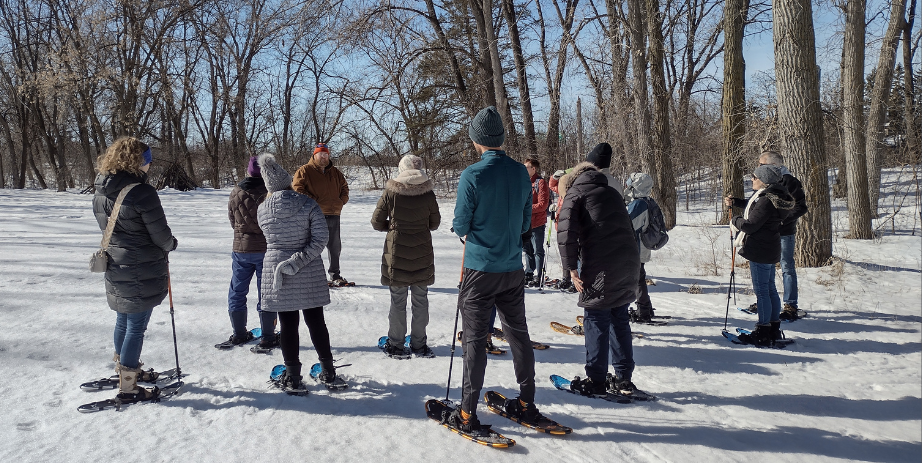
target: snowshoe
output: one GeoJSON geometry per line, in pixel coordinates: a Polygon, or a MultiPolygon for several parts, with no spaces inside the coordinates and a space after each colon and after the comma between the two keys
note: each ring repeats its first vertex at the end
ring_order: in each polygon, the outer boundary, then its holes
{"type": "Polygon", "coordinates": [[[636,401],[651,401],[656,400],[656,397],[650,394],[640,390],[630,381],[619,380],[609,372],[606,379],[606,391],[610,394],[627,398],[636,401]]]}
{"type": "Polygon", "coordinates": [[[524,404],[518,399],[508,399],[500,393],[493,391],[487,391],[484,396],[484,400],[491,411],[529,428],[553,435],[564,435],[572,433],[572,428],[564,426],[542,415],[534,404],[524,404]]]}
{"type": "Polygon", "coordinates": [[[231,335],[228,340],[215,345],[215,348],[222,350],[226,350],[251,342],[260,337],[262,333],[260,328],[255,328],[242,335],[231,335]]]}
{"type": "Polygon", "coordinates": [[[501,448],[507,448],[515,445],[515,441],[504,436],[491,429],[490,425],[480,424],[475,414],[466,420],[461,419],[460,410],[455,408],[450,402],[431,399],[425,403],[426,415],[446,428],[468,440],[490,447],[501,448]]]}
{"type": "Polygon", "coordinates": [[[335,374],[335,372],[328,372],[324,371],[321,363],[315,363],[311,368],[309,375],[312,379],[325,386],[329,391],[337,391],[345,389],[349,386],[341,377],[335,374]]]}
{"type": "Polygon", "coordinates": [[[392,345],[388,342],[389,336],[383,336],[379,338],[377,345],[379,349],[383,350],[386,355],[391,358],[402,360],[411,358],[410,350],[405,345],[395,346],[392,345]]]}
{"type": "Polygon", "coordinates": [[[290,370],[286,365],[277,365],[271,370],[269,383],[273,386],[284,391],[287,395],[304,396],[309,395],[309,391],[304,387],[300,371],[301,364],[297,364],[297,366],[292,366],[290,370]]]}

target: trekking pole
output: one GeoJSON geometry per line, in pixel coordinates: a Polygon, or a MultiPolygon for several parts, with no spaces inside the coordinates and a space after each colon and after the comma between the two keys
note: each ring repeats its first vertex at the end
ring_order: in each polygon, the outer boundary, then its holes
{"type": "Polygon", "coordinates": [[[725,317],[725,325],[723,331],[727,331],[729,309],[731,292],[733,293],[734,303],[736,303],[734,286],[735,288],[735,243],[732,228],[732,205],[728,209],[728,216],[731,222],[729,226],[731,243],[731,264],[730,283],[728,288],[727,305],[725,317]]]}
{"type": "Polygon", "coordinates": [[[459,294],[456,312],[456,316],[454,324],[454,328],[451,334],[452,340],[451,354],[449,367],[445,402],[449,402],[449,397],[454,355],[456,347],[457,339],[456,333],[457,333],[461,304],[460,285],[463,280],[464,260],[464,251],[466,248],[466,244],[462,238],[462,243],[465,243],[463,247],[461,269],[461,274],[459,277],[459,294]]]}
{"type": "MultiPolygon", "coordinates": [[[[544,258],[542,263],[541,278],[541,282],[540,289],[544,289],[547,278],[546,276],[547,262],[549,256],[550,246],[550,240],[553,224],[548,222],[548,229],[546,239],[546,250],[544,258]]],[[[554,214],[552,211],[551,216],[551,223],[554,219],[554,214]]]]}
{"type": "Polygon", "coordinates": [[[167,266],[168,274],[168,291],[170,308],[170,312],[172,328],[174,347],[174,353],[176,364],[175,378],[181,378],[182,376],[178,356],[178,349],[176,332],[174,310],[171,285],[171,279],[169,269],[167,266]]]}

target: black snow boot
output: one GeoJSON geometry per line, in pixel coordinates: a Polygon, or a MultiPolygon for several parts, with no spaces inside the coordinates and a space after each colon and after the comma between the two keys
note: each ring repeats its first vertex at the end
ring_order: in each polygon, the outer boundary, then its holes
{"type": "Polygon", "coordinates": [[[776,341],[784,339],[784,335],[780,327],[781,321],[770,322],[770,337],[771,341],[776,341]]]}
{"type": "Polygon", "coordinates": [[[291,390],[299,390],[303,389],[301,371],[303,365],[299,362],[285,362],[286,369],[282,381],[283,388],[291,390]]]}
{"type": "Polygon", "coordinates": [[[327,384],[331,383],[335,380],[336,376],[336,371],[332,359],[320,359],[321,367],[321,372],[318,377],[321,382],[327,384]]]}
{"type": "Polygon", "coordinates": [[[241,339],[245,338],[245,335],[248,331],[246,327],[247,317],[247,312],[243,310],[238,311],[230,311],[229,315],[233,330],[234,335],[241,339]]]}
{"type": "Polygon", "coordinates": [[[581,379],[578,375],[576,378],[571,381],[570,388],[573,391],[581,395],[593,397],[603,397],[608,394],[605,381],[594,381],[590,378],[581,379]]]}
{"type": "Polygon", "coordinates": [[[771,337],[771,325],[766,325],[758,324],[750,334],[741,334],[738,336],[740,340],[746,343],[760,347],[769,347],[772,345],[773,341],[771,337]]]}
{"type": "Polygon", "coordinates": [[[268,337],[274,339],[276,336],[277,312],[259,311],[260,326],[262,331],[262,335],[264,339],[268,337]]]}

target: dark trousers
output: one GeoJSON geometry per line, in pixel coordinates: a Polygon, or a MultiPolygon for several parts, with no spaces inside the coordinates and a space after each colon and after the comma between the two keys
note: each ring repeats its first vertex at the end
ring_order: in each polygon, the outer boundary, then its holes
{"type": "MultiPolygon", "coordinates": [[[[325,321],[322,306],[301,311],[309,332],[311,340],[320,361],[332,360],[329,333],[325,321]]],[[[282,353],[283,359],[286,364],[299,362],[299,328],[298,311],[278,312],[280,327],[279,342],[282,353]]]]}
{"type": "Polygon", "coordinates": [[[641,263],[638,284],[638,288],[636,301],[637,311],[639,315],[653,315],[653,310],[646,282],[646,275],[644,265],[645,264],[641,263]]]}
{"type": "Polygon", "coordinates": [[[336,215],[325,215],[329,233],[328,242],[326,248],[329,255],[329,262],[328,273],[332,276],[340,274],[340,256],[342,248],[340,233],[340,216],[336,215]]]}
{"type": "Polygon", "coordinates": [[[485,349],[490,326],[491,311],[496,307],[506,339],[510,346],[516,379],[520,388],[520,398],[526,402],[534,402],[535,388],[535,360],[526,322],[524,298],[524,271],[520,269],[515,271],[503,273],[488,273],[465,268],[458,300],[463,324],[463,357],[462,410],[474,414],[476,410],[484,380],[487,358],[485,349]]]}
{"type": "Polygon", "coordinates": [[[544,238],[546,224],[532,229],[523,236],[528,239],[523,239],[523,250],[525,254],[526,266],[525,274],[534,276],[537,272],[536,280],[541,281],[543,264],[545,259],[544,238]]]}
{"type": "Polygon", "coordinates": [[[584,309],[584,319],[585,345],[587,350],[585,371],[587,376],[594,382],[600,382],[605,380],[608,369],[609,356],[617,378],[630,381],[635,365],[633,358],[632,341],[628,310],[629,304],[609,309],[584,309]]]}

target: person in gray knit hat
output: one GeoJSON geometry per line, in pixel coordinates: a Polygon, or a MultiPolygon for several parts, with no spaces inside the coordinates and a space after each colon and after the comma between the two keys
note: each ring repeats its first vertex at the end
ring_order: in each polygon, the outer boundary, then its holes
{"type": "Polygon", "coordinates": [[[263,264],[261,292],[263,311],[278,313],[280,327],[279,342],[286,369],[279,386],[288,393],[302,395],[308,393],[301,382],[301,364],[299,360],[298,312],[302,312],[322,368],[319,379],[328,386],[343,382],[335,374],[328,330],[323,316],[323,306],[330,303],[330,296],[321,255],[329,237],[325,218],[317,202],[305,195],[295,192],[291,187],[292,176],[279,165],[271,154],[263,154],[258,157],[261,172],[270,195],[258,208],[258,222],[266,239],[267,249],[263,264]]]}
{"type": "Polygon", "coordinates": [[[491,311],[495,306],[511,349],[516,380],[520,387],[519,397],[507,400],[503,407],[510,416],[526,422],[549,422],[534,405],[535,389],[534,355],[526,321],[524,295],[524,273],[521,256],[523,248],[522,235],[531,230],[532,200],[531,183],[525,166],[510,158],[501,148],[505,137],[502,119],[494,106],[481,109],[468,126],[469,135],[482,160],[463,170],[459,182],[452,229],[458,236],[465,237],[464,264],[458,304],[463,321],[463,380],[461,405],[447,419],[451,427],[477,435],[489,432],[477,421],[476,410],[484,380],[491,311]]]}

